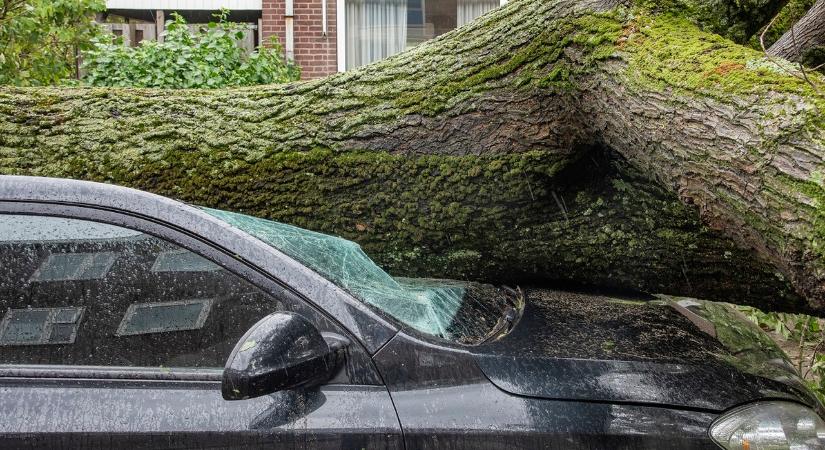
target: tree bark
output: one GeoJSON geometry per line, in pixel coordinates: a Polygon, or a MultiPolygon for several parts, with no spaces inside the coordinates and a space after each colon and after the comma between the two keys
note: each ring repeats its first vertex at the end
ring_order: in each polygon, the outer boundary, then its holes
{"type": "Polygon", "coordinates": [[[776,41],[768,50],[769,54],[775,56],[782,57],[791,61],[802,62],[807,54],[818,47],[825,51],[825,0],[818,0],[805,15],[776,41]]]}
{"type": "Polygon", "coordinates": [[[780,309],[825,308],[825,146],[823,100],[807,83],[776,69],[758,53],[697,29],[690,21],[604,0],[515,0],[469,25],[383,61],[324,79],[285,85],[215,91],[174,91],[123,89],[0,89],[0,173],[74,177],[124,184],[202,204],[238,210],[352,238],[392,272],[507,281],[555,281],[690,295],[780,309]]]}

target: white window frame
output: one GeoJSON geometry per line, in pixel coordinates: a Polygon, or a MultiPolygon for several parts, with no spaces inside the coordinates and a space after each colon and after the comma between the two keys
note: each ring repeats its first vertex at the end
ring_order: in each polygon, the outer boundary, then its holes
{"type": "Polygon", "coordinates": [[[345,0],[336,0],[336,25],[337,55],[337,64],[338,72],[342,72],[346,71],[346,40],[345,42],[346,33],[345,0]]]}
{"type": "MultiPolygon", "coordinates": [[[[337,58],[337,68],[338,72],[342,72],[346,71],[346,33],[345,0],[336,0],[336,30],[337,58]]],[[[507,4],[508,0],[500,0],[500,6],[507,4]]]]}
{"type": "Polygon", "coordinates": [[[210,11],[219,10],[224,7],[233,10],[262,10],[262,0],[107,0],[106,5],[107,9],[148,10],[203,10],[210,11]]]}

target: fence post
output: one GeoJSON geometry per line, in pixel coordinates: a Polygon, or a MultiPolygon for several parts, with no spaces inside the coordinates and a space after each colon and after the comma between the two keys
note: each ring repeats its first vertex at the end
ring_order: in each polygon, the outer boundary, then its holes
{"type": "Polygon", "coordinates": [[[155,24],[156,40],[160,43],[162,43],[164,39],[163,33],[165,29],[165,15],[164,10],[156,10],[155,19],[155,24]]]}

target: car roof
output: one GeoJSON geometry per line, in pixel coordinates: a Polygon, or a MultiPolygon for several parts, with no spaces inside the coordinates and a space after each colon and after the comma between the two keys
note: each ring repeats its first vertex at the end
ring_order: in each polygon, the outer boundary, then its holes
{"type": "Polygon", "coordinates": [[[103,183],[66,179],[25,176],[0,175],[0,201],[28,202],[66,204],[120,211],[158,221],[189,232],[210,241],[273,275],[334,317],[360,339],[370,353],[374,353],[395,334],[398,328],[338,286],[282,252],[241,230],[195,207],[170,198],[135,189],[103,183]]]}

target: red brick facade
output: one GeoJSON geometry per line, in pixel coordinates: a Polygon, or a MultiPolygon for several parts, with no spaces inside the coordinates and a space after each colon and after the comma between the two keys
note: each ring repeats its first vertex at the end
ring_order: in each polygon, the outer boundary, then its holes
{"type": "MultiPolygon", "coordinates": [[[[309,79],[322,77],[337,71],[337,47],[336,0],[293,0],[293,30],[294,54],[295,60],[302,70],[302,79],[309,79]],[[327,35],[323,36],[322,2],[327,2],[327,35]]],[[[262,0],[262,35],[265,43],[273,35],[277,36],[281,44],[285,47],[286,41],[285,0],[262,0]]]]}

